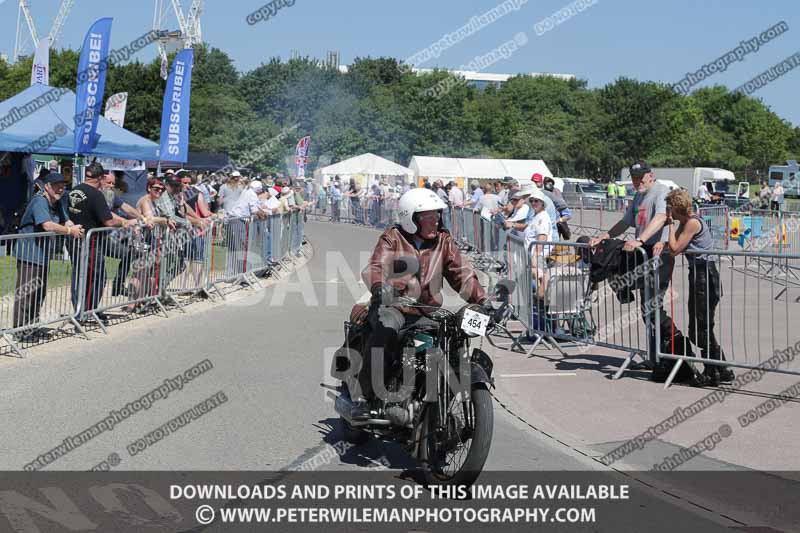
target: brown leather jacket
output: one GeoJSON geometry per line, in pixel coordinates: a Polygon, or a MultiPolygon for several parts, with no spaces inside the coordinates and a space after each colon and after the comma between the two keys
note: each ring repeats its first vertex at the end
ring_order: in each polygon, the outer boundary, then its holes
{"type": "MultiPolygon", "coordinates": [[[[482,303],[487,297],[472,267],[462,256],[450,233],[441,230],[436,239],[424,243],[421,249],[417,250],[410,237],[397,227],[391,227],[381,235],[368,264],[362,273],[362,279],[370,290],[375,284],[388,283],[400,290],[401,295],[416,299],[420,303],[434,307],[441,307],[443,300],[442,292],[444,278],[463,299],[472,304],[482,303]],[[416,276],[409,275],[395,279],[387,280],[386,275],[392,272],[393,262],[403,256],[414,256],[420,261],[420,271],[416,276]]],[[[416,309],[400,308],[406,314],[419,314],[416,309]]]]}

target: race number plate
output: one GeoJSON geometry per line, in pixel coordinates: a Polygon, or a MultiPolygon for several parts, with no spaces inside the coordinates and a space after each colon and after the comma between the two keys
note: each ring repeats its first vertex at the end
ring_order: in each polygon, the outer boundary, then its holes
{"type": "Polygon", "coordinates": [[[461,327],[465,332],[471,335],[485,336],[487,327],[489,323],[490,317],[486,315],[468,309],[464,311],[464,316],[461,327]]]}

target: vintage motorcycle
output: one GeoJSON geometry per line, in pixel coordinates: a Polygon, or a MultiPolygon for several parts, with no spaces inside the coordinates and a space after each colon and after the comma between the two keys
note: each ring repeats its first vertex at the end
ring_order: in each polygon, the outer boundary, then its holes
{"type": "Polygon", "coordinates": [[[512,280],[502,280],[490,291],[491,311],[479,306],[465,306],[457,312],[421,305],[408,298],[398,298],[393,305],[417,308],[423,317],[412,325],[400,331],[402,354],[386,372],[385,390],[372,405],[369,418],[353,420],[350,415],[352,404],[349,392],[357,386],[357,378],[351,368],[353,357],[360,357],[366,340],[363,328],[345,321],[345,344],[334,357],[330,375],[343,383],[328,393],[334,400],[336,412],[341,416],[345,431],[345,439],[356,444],[362,444],[374,437],[398,443],[412,456],[421,462],[428,484],[470,485],[478,478],[488,456],[493,432],[493,409],[489,386],[494,387],[492,375],[493,364],[489,355],[478,347],[469,352],[471,338],[491,334],[496,324],[503,322],[514,312],[508,298],[515,288],[512,280]]]}

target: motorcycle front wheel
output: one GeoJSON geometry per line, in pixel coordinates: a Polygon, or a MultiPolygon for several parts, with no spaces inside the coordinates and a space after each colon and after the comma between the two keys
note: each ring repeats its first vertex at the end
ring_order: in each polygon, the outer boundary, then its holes
{"type": "Polygon", "coordinates": [[[446,420],[440,420],[437,403],[429,404],[424,415],[420,447],[420,458],[424,466],[425,475],[429,484],[470,485],[476,481],[482,470],[488,456],[491,444],[493,429],[493,407],[490,393],[486,388],[480,387],[472,390],[469,402],[452,402],[447,411],[446,420]]]}

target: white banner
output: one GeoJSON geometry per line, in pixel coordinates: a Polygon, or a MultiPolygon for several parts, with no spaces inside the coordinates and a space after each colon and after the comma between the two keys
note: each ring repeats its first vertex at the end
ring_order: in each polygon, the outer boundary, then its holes
{"type": "Polygon", "coordinates": [[[105,170],[120,171],[131,171],[146,170],[145,161],[139,160],[132,160],[100,157],[96,157],[96,161],[102,165],[105,170]]]}
{"type": "Polygon", "coordinates": [[[40,40],[36,50],[32,66],[31,79],[31,85],[38,84],[49,85],[49,38],[44,37],[40,40]]]}
{"type": "Polygon", "coordinates": [[[121,127],[123,127],[127,104],[128,94],[126,91],[112,95],[107,101],[104,116],[107,119],[121,127]]]}

